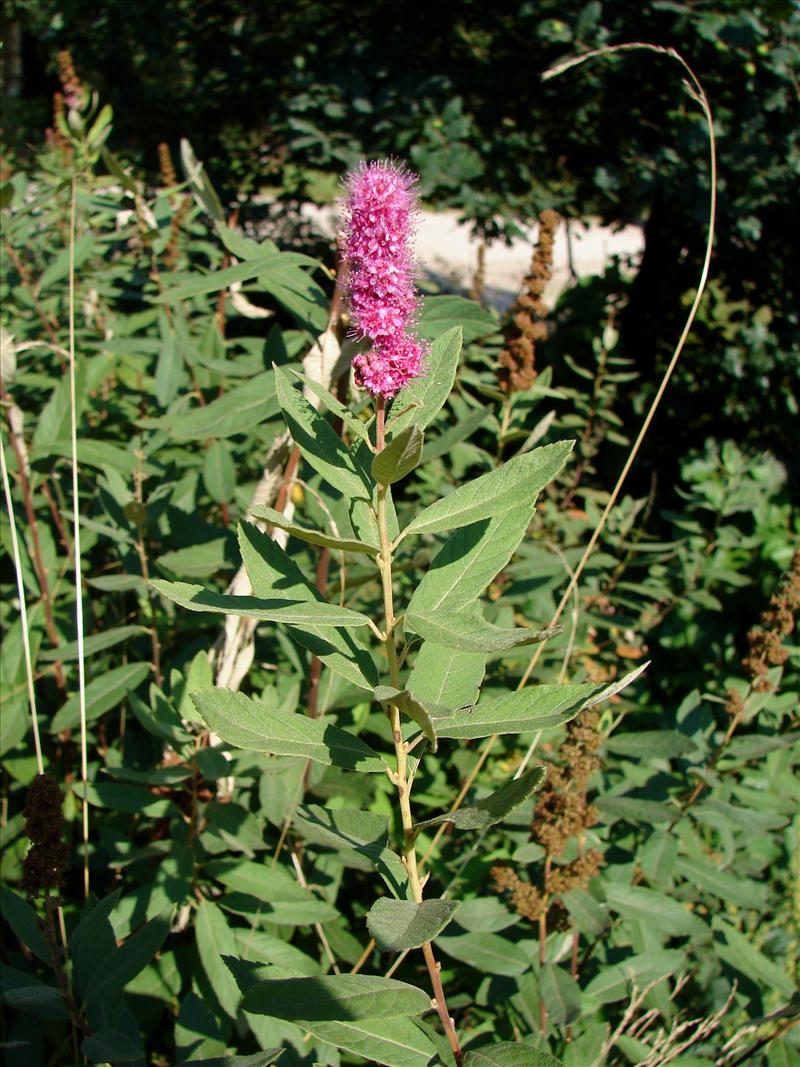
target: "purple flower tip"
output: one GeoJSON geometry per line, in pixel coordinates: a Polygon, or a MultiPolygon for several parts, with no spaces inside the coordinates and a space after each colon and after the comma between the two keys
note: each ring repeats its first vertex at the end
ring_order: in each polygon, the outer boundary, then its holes
{"type": "Polygon", "coordinates": [[[359,165],[346,179],[344,256],[349,265],[350,308],[355,336],[372,342],[372,349],[354,360],[357,383],[374,395],[391,398],[410,380],[419,376],[425,347],[410,331],[416,317],[417,299],[413,281],[413,258],[411,249],[417,206],[413,187],[418,178],[390,160],[359,165]]]}

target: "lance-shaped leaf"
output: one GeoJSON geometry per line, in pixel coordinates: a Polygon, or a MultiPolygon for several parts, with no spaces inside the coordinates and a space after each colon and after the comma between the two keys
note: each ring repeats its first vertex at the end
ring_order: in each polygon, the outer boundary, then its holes
{"type": "Polygon", "coordinates": [[[529,1045],[516,1042],[501,1042],[468,1051],[464,1058],[463,1067],[562,1067],[562,1062],[548,1053],[533,1048],[529,1045]]]}
{"type": "Polygon", "coordinates": [[[191,610],[241,616],[272,622],[300,626],[308,624],[320,627],[368,626],[370,620],[366,616],[352,610],[320,602],[294,603],[276,599],[263,600],[256,597],[220,594],[197,585],[159,580],[153,580],[150,584],[163,596],[183,607],[191,610]]]}
{"type": "Polygon", "coordinates": [[[149,921],[132,935],[110,956],[104,961],[103,966],[96,971],[88,983],[85,995],[86,1002],[102,997],[108,997],[119,991],[148,965],[170,932],[175,906],[170,905],[149,921]]]}
{"type": "Polygon", "coordinates": [[[520,733],[556,727],[571,720],[584,708],[591,697],[602,691],[603,687],[589,683],[573,685],[542,685],[503,696],[480,701],[474,708],[459,709],[447,718],[436,722],[436,731],[440,737],[471,739],[498,734],[520,733]]]}
{"type": "MultiPolygon", "coordinates": [[[[238,535],[239,545],[243,561],[256,596],[281,596],[305,603],[319,603],[323,601],[322,594],[314,587],[309,585],[297,564],[274,539],[247,522],[240,524],[238,535]]],[[[378,682],[379,676],[370,652],[348,630],[325,628],[315,625],[304,624],[302,628],[290,627],[289,632],[298,643],[316,655],[334,671],[359,686],[369,690],[378,682]]]]}
{"type": "Polygon", "coordinates": [[[497,652],[517,646],[541,642],[563,631],[563,626],[555,626],[542,630],[536,630],[523,628],[505,629],[497,627],[485,621],[476,610],[466,610],[458,612],[437,611],[425,612],[408,612],[405,616],[405,626],[425,639],[446,647],[475,652],[497,652]]]}
{"type": "Polygon", "coordinates": [[[434,611],[456,612],[474,610],[475,601],[508,563],[525,535],[535,508],[532,501],[526,501],[491,518],[482,520],[458,530],[448,538],[436,555],[414,592],[408,605],[408,612],[428,614],[434,611]]]}
{"type": "Polygon", "coordinates": [[[426,705],[435,704],[453,708],[473,705],[477,702],[487,657],[485,653],[466,653],[425,641],[418,653],[414,665],[407,679],[407,687],[426,705]]]}
{"type": "Polygon", "coordinates": [[[392,1018],[394,1019],[359,1020],[352,1022],[305,1022],[304,1027],[316,1038],[345,1051],[355,1054],[368,1062],[394,1067],[428,1067],[438,1050],[412,1019],[392,1018]]]}
{"type": "Polygon", "coordinates": [[[153,302],[159,304],[170,304],[199,295],[220,291],[234,283],[248,281],[255,278],[265,269],[278,263],[287,253],[271,252],[243,263],[204,275],[197,276],[154,297],[153,302]]]}
{"type": "Polygon", "coordinates": [[[400,480],[417,467],[421,458],[424,439],[424,435],[418,427],[412,424],[396,435],[384,449],[373,457],[371,468],[372,477],[380,484],[388,485],[400,480]]]}
{"type": "Polygon", "coordinates": [[[430,997],[422,990],[394,979],[356,974],[344,974],[333,976],[280,979],[259,983],[247,991],[242,1002],[243,1010],[291,1021],[333,1021],[416,1016],[430,1010],[430,997]]]}
{"type": "Polygon", "coordinates": [[[383,951],[401,951],[418,947],[433,940],[450,922],[459,906],[459,902],[442,899],[432,899],[417,903],[407,900],[397,900],[383,897],[374,903],[367,915],[367,926],[370,934],[383,951]]]}
{"type": "Polygon", "coordinates": [[[274,370],[277,396],[283,412],[285,422],[296,444],[307,461],[332,487],[339,490],[349,502],[355,499],[371,499],[371,489],[362,471],[357,468],[349,451],[328,422],[305,398],[300,387],[295,386],[284,371],[275,366],[274,370]]]}
{"type": "Polygon", "coordinates": [[[383,772],[386,765],[378,755],[358,737],[328,723],[302,715],[275,711],[263,703],[236,692],[214,688],[192,692],[191,697],[203,721],[228,744],[249,751],[291,756],[302,756],[317,762],[365,772],[383,772]]]}
{"type": "Polygon", "coordinates": [[[447,496],[430,505],[417,515],[401,535],[439,532],[459,528],[499,514],[524,502],[533,504],[537,495],[555,476],[563,466],[573,447],[573,441],[560,441],[514,458],[498,469],[490,472],[456,489],[447,496]]]}
{"type": "Polygon", "coordinates": [[[432,421],[449,396],[454,382],[462,345],[463,331],[459,325],[444,332],[434,343],[425,364],[425,373],[411,381],[393,400],[386,426],[387,434],[397,435],[412,423],[422,430],[432,421]]]}
{"type": "Polygon", "coordinates": [[[602,688],[600,692],[586,703],[586,708],[591,708],[618,694],[626,688],[640,676],[649,666],[651,661],[647,661],[630,672],[621,678],[602,688]]]}
{"type": "Polygon", "coordinates": [[[405,898],[409,895],[407,872],[399,856],[388,847],[389,837],[389,823],[386,817],[370,812],[339,809],[334,810],[315,805],[305,805],[299,808],[293,819],[293,825],[305,840],[316,844],[333,848],[347,861],[347,853],[363,858],[365,867],[373,866],[381,876],[393,895],[399,898],[405,898]]]}
{"type": "Polygon", "coordinates": [[[451,709],[433,705],[426,705],[407,690],[399,690],[390,686],[379,686],[374,689],[375,700],[384,705],[391,704],[395,706],[403,713],[407,715],[418,725],[429,742],[433,751],[437,751],[437,732],[434,724],[438,720],[445,720],[451,713],[451,709]]]}
{"type": "Polygon", "coordinates": [[[300,885],[293,874],[283,867],[260,863],[244,859],[215,859],[205,865],[206,874],[222,883],[230,891],[222,900],[222,904],[236,910],[234,904],[248,904],[243,898],[252,898],[253,910],[259,910],[263,918],[278,925],[298,925],[332,921],[338,917],[338,912],[331,904],[314,895],[311,890],[300,885]],[[230,900],[234,894],[241,895],[235,901],[230,900]]]}
{"type": "Polygon", "coordinates": [[[508,782],[499,789],[472,805],[467,805],[453,812],[449,812],[416,825],[420,829],[448,821],[460,829],[486,829],[502,821],[508,814],[525,801],[538,789],[545,777],[545,767],[536,766],[516,778],[508,782]]]}
{"type": "Polygon", "coordinates": [[[355,539],[340,538],[293,523],[283,513],[265,505],[257,505],[250,509],[250,514],[271,524],[306,542],[338,551],[354,553],[362,553],[372,556],[377,555],[380,550],[378,546],[370,545],[355,539]]]}
{"type": "Polygon", "coordinates": [[[163,430],[172,437],[191,440],[204,440],[212,437],[225,438],[241,433],[244,426],[251,430],[277,413],[280,407],[275,393],[274,376],[269,372],[264,372],[231,389],[220,397],[202,406],[154,418],[143,418],[137,421],[138,426],[163,430]]]}
{"type": "Polygon", "coordinates": [[[367,424],[363,422],[344,404],[335,397],[323,384],[307,374],[292,369],[291,373],[295,375],[305,388],[318,397],[329,411],[341,420],[352,434],[364,441],[369,441],[369,432],[367,424]]]}

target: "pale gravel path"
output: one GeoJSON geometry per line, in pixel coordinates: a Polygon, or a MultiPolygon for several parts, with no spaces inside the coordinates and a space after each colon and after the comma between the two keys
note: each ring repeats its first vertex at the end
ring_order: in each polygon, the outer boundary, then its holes
{"type": "MultiPolygon", "coordinates": [[[[613,256],[632,257],[635,269],[645,245],[642,227],[632,225],[616,230],[596,224],[584,225],[570,221],[559,226],[555,243],[553,276],[545,294],[545,300],[551,307],[572,279],[600,275],[613,256]]],[[[471,236],[469,225],[459,224],[457,212],[425,213],[421,217],[416,246],[417,258],[421,272],[437,282],[445,291],[467,293],[471,286],[477,263],[479,242],[471,236]]],[[[484,300],[502,310],[512,302],[530,265],[537,227],[526,229],[529,239],[517,239],[510,246],[498,241],[486,247],[484,300]]],[[[305,204],[302,209],[302,216],[327,235],[334,235],[338,216],[335,208],[305,204]]]]}

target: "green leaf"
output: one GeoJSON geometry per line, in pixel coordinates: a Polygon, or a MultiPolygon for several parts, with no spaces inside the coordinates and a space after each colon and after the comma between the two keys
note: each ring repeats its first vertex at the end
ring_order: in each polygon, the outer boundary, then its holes
{"type": "Polygon", "coordinates": [[[562,1067],[562,1062],[548,1053],[532,1048],[528,1045],[516,1042],[501,1042],[494,1045],[468,1050],[464,1058],[463,1067],[562,1067]]]}
{"type": "Polygon", "coordinates": [[[603,820],[608,824],[619,819],[649,824],[674,821],[679,815],[679,811],[664,804],[641,798],[624,796],[605,796],[596,798],[594,803],[603,814],[609,817],[603,820]]]}
{"type": "Polygon", "coordinates": [[[579,930],[590,937],[599,937],[608,926],[610,921],[608,914],[601,904],[585,890],[579,889],[573,889],[561,895],[561,899],[579,930]]]}
{"type": "Polygon", "coordinates": [[[557,1026],[568,1025],[580,1017],[580,988],[572,977],[563,969],[552,963],[545,963],[540,973],[540,991],[552,1023],[557,1026]]]}
{"type": "Polygon", "coordinates": [[[262,599],[254,597],[220,594],[197,585],[153,579],[150,583],[162,596],[190,610],[241,616],[266,621],[301,626],[308,624],[318,627],[362,626],[369,625],[368,617],[352,610],[321,602],[288,603],[283,599],[262,599]]]}
{"type": "Polygon", "coordinates": [[[337,537],[301,526],[292,522],[284,514],[264,505],[256,505],[250,509],[249,514],[256,518],[262,519],[271,524],[306,542],[342,552],[361,553],[371,556],[377,555],[381,549],[377,546],[370,545],[358,540],[337,537]]]}
{"type": "Polygon", "coordinates": [[[564,465],[573,448],[573,441],[561,441],[513,458],[502,466],[454,490],[447,496],[430,505],[417,515],[401,534],[403,538],[411,534],[432,533],[455,529],[499,515],[504,511],[520,507],[523,502],[532,507],[539,492],[551,481],[564,465]]]}
{"type": "MultiPolygon", "coordinates": [[[[148,632],[146,627],[138,625],[128,625],[110,629],[95,635],[85,637],[83,643],[83,652],[87,657],[135,637],[148,632]]],[[[40,652],[38,658],[47,662],[69,662],[78,659],[78,644],[77,640],[40,652]]]]}
{"type": "Polygon", "coordinates": [[[666,830],[655,830],[647,839],[639,850],[637,860],[650,882],[663,883],[670,877],[678,851],[678,842],[675,836],[666,830]]]}
{"type": "Polygon", "coordinates": [[[767,905],[768,888],[765,884],[756,882],[730,870],[725,870],[709,862],[702,862],[686,858],[678,858],[673,866],[674,871],[689,882],[696,889],[702,889],[720,898],[725,902],[745,908],[752,908],[763,910],[767,905]]]}
{"type": "Polygon", "coordinates": [[[182,376],[182,363],[177,348],[175,335],[171,334],[162,340],[155,376],[155,393],[158,404],[163,408],[168,406],[176,397],[182,376]]]}
{"type": "Polygon", "coordinates": [[[191,1067],[267,1067],[277,1061],[285,1049],[276,1047],[265,1049],[258,1053],[247,1055],[224,1055],[198,1059],[194,1058],[185,1062],[191,1063],[191,1067]]]}
{"type": "Polygon", "coordinates": [[[458,908],[458,902],[441,899],[430,899],[418,904],[408,900],[400,900],[383,897],[374,903],[367,915],[367,926],[370,934],[383,951],[394,952],[415,948],[433,940],[450,922],[458,908]]]}
{"type": "MultiPolygon", "coordinates": [[[[308,585],[300,569],[275,540],[248,523],[241,523],[239,530],[239,544],[243,561],[256,596],[269,597],[277,590],[280,595],[304,603],[316,603],[324,601],[321,594],[315,587],[308,585]]],[[[319,657],[334,671],[360,687],[370,690],[379,682],[379,675],[370,651],[350,633],[342,629],[333,630],[305,624],[302,629],[289,628],[289,633],[300,644],[319,657]]]]}
{"type": "Polygon", "coordinates": [[[291,369],[291,373],[311,392],[320,399],[328,410],[343,422],[351,433],[363,441],[369,441],[369,431],[366,423],[361,421],[349,408],[338,400],[324,385],[307,374],[291,369]]]}
{"type": "MultiPolygon", "coordinates": [[[[130,814],[140,814],[155,818],[181,818],[181,812],[176,803],[167,797],[154,795],[145,789],[105,782],[86,784],[86,795],[91,805],[117,812],[126,812],[130,814]]],[[[82,798],[84,793],[83,782],[73,781],[71,785],[72,792],[82,798]]]]}
{"type": "Polygon", "coordinates": [[[334,489],[338,489],[349,503],[357,498],[371,501],[372,491],[364,473],[356,468],[352,455],[327,421],[306,400],[299,385],[295,386],[284,371],[275,366],[274,371],[277,397],[283,412],[284,419],[294,441],[307,461],[334,489]]]}
{"type": "Polygon", "coordinates": [[[28,984],[10,985],[9,980],[9,972],[13,969],[0,966],[0,977],[2,984],[0,988],[0,999],[15,1011],[23,1011],[41,1019],[62,1021],[69,1018],[69,1011],[60,990],[52,986],[45,985],[31,976],[27,977],[28,984]]]}
{"type": "Polygon", "coordinates": [[[19,940],[36,956],[48,965],[52,964],[52,954],[40,930],[37,914],[31,905],[25,900],[7,887],[0,885],[0,909],[3,917],[19,940]]]}
{"type": "Polygon", "coordinates": [[[143,1048],[140,1042],[135,1041],[127,1034],[108,1028],[103,1028],[94,1032],[84,1040],[81,1047],[85,1056],[93,1063],[109,1063],[118,1064],[142,1062],[143,1048]]]}
{"type": "Polygon", "coordinates": [[[223,955],[236,955],[236,946],[234,936],[228,925],[223,913],[216,904],[201,898],[197,908],[195,930],[197,949],[206,976],[223,1010],[232,1018],[236,1017],[241,999],[241,995],[234,979],[224,962],[223,955]]]}
{"type": "Polygon", "coordinates": [[[278,936],[257,929],[239,928],[234,931],[238,953],[242,961],[252,960],[258,963],[278,965],[293,976],[310,976],[320,974],[321,970],[319,962],[278,936]]]}
{"type": "Polygon", "coordinates": [[[227,503],[232,499],[236,486],[236,472],[229,448],[225,442],[218,440],[213,440],[206,451],[203,468],[203,480],[207,490],[212,499],[219,503],[227,503]]]}
{"type": "Polygon", "coordinates": [[[637,987],[641,989],[660,979],[673,975],[685,967],[687,961],[684,953],[676,950],[659,950],[631,956],[621,962],[604,967],[589,983],[584,990],[585,994],[602,1004],[628,999],[631,985],[635,983],[637,987]]]}
{"type": "Polygon", "coordinates": [[[550,728],[561,725],[578,715],[592,695],[603,687],[588,683],[573,685],[542,685],[498,697],[485,698],[472,708],[460,708],[450,717],[435,723],[439,737],[471,739],[498,734],[519,733],[550,728]]]}
{"type": "Polygon", "coordinates": [[[276,415],[279,409],[273,374],[269,372],[264,372],[235,387],[206,404],[184,412],[173,412],[157,418],[145,418],[138,420],[138,425],[144,428],[163,430],[172,437],[184,440],[204,440],[210,438],[226,438],[251,430],[276,415]]]}
{"type": "Polygon", "coordinates": [[[362,1057],[368,1062],[381,1064],[387,1067],[428,1067],[436,1052],[436,1048],[411,1019],[382,1019],[351,1022],[306,1022],[303,1027],[320,1040],[346,1051],[362,1057]]]}
{"type": "Polygon", "coordinates": [[[432,612],[474,610],[475,601],[509,561],[525,535],[533,513],[533,503],[528,502],[492,518],[478,522],[459,530],[448,538],[433,560],[410,599],[407,610],[411,614],[428,614],[432,612]]]}
{"type": "Polygon", "coordinates": [[[705,923],[682,903],[655,890],[640,886],[634,886],[617,883],[608,883],[605,887],[609,907],[624,919],[638,920],[673,936],[705,935],[708,931],[705,923]]]}
{"type": "Polygon", "coordinates": [[[464,344],[498,331],[499,324],[496,315],[476,302],[454,295],[444,296],[429,296],[424,299],[422,306],[419,325],[419,332],[421,336],[431,340],[443,337],[443,331],[449,331],[459,326],[463,331],[464,344]]]}
{"type": "Polygon", "coordinates": [[[405,867],[398,855],[389,849],[389,825],[387,817],[370,812],[341,809],[329,809],[316,805],[305,805],[300,807],[294,817],[293,824],[306,840],[319,845],[336,849],[341,859],[346,860],[343,854],[351,851],[376,868],[394,896],[405,899],[408,895],[408,881],[405,867]]]}
{"type": "Polygon", "coordinates": [[[536,766],[476,803],[416,824],[418,829],[448,821],[460,829],[486,829],[500,822],[513,810],[528,799],[539,787],[544,779],[546,771],[543,766],[536,766]]]}
{"type": "Polygon", "coordinates": [[[182,1064],[190,1055],[193,1059],[197,1057],[218,1056],[224,1054],[227,1044],[222,1038],[221,1021],[210,1005],[203,999],[194,992],[189,992],[183,997],[175,1023],[174,1039],[178,1062],[182,1064]]]}
{"type": "Polygon", "coordinates": [[[484,973],[513,977],[521,975],[530,969],[531,961],[522,947],[494,933],[470,933],[453,935],[448,933],[437,938],[436,943],[446,954],[484,973]]]}
{"type": "Polygon", "coordinates": [[[486,622],[476,610],[463,610],[458,612],[436,611],[425,613],[410,611],[405,614],[405,626],[426,640],[430,640],[440,645],[465,651],[486,652],[495,652],[526,644],[541,642],[563,631],[563,626],[554,626],[544,630],[536,630],[523,628],[503,629],[486,622]]]}
{"type": "Polygon", "coordinates": [[[439,705],[452,708],[474,705],[478,698],[481,683],[485,672],[487,654],[467,653],[425,641],[417,654],[414,665],[407,679],[407,688],[416,694],[417,698],[426,705],[439,705]]]}
{"type": "MultiPolygon", "coordinates": [[[[85,690],[86,722],[93,722],[128,696],[147,678],[152,669],[148,663],[134,662],[106,671],[99,677],[91,680],[85,690]]],[[[55,734],[78,725],[80,721],[80,697],[76,691],[64,704],[51,720],[50,731],[55,734]]]]}
{"type": "Polygon", "coordinates": [[[697,746],[692,739],[674,730],[651,730],[619,735],[615,734],[610,736],[604,741],[604,746],[607,751],[640,759],[670,759],[682,756],[694,751],[697,746]]]}
{"type": "MultiPolygon", "coordinates": [[[[38,290],[46,290],[67,276],[69,272],[71,258],[68,246],[57,254],[39,277],[38,290]]],[[[96,237],[92,234],[85,234],[75,240],[73,253],[75,269],[80,267],[96,248],[96,237]]]]}
{"type": "Polygon", "coordinates": [[[221,270],[214,271],[206,275],[195,275],[191,279],[161,293],[152,299],[155,304],[171,304],[197,296],[220,291],[229,287],[232,283],[252,280],[269,267],[274,267],[286,253],[271,252],[221,270]]]}
{"type": "Polygon", "coordinates": [[[246,894],[262,904],[261,913],[264,919],[277,924],[302,925],[335,920],[338,916],[337,909],[299,884],[294,876],[282,867],[241,859],[220,859],[206,863],[205,872],[235,893],[246,894]]]}
{"type": "Polygon", "coordinates": [[[422,990],[394,979],[356,974],[344,974],[333,976],[278,979],[257,984],[245,994],[242,1004],[243,1010],[293,1021],[336,1021],[420,1015],[430,1010],[430,997],[422,990]]]}
{"type": "Polygon", "coordinates": [[[334,765],[363,772],[383,772],[386,764],[372,749],[357,737],[319,719],[312,719],[301,714],[288,714],[274,710],[267,705],[237,692],[214,688],[195,692],[191,696],[199,713],[208,726],[230,745],[250,751],[290,756],[301,756],[326,765],[334,765]]]}
{"type": "Polygon", "coordinates": [[[78,924],[69,936],[69,953],[73,968],[73,982],[78,993],[84,1000],[86,989],[106,959],[117,951],[117,942],[110,918],[118,904],[123,889],[119,887],[108,896],[99,902],[91,894],[84,907],[84,911],[78,924]]]}
{"type": "Polygon", "coordinates": [[[521,922],[521,917],[517,914],[510,911],[500,900],[496,895],[485,897],[471,897],[461,902],[458,918],[458,925],[466,931],[479,933],[484,932],[496,933],[521,922]]]}
{"type": "Polygon", "coordinates": [[[170,905],[130,936],[125,941],[116,951],[105,959],[102,967],[97,970],[88,983],[85,995],[87,1001],[95,1000],[100,997],[108,997],[114,993],[122,990],[126,984],[139,974],[159,950],[170,931],[176,906],[170,905]]]}
{"type": "Polygon", "coordinates": [[[417,467],[421,458],[424,439],[424,434],[416,425],[412,424],[393,437],[388,445],[373,457],[371,471],[373,477],[380,485],[388,485],[399,481],[417,467]]]}
{"type": "MultiPolygon", "coordinates": [[[[411,381],[394,399],[386,422],[386,435],[398,435],[407,427],[413,424],[421,430],[431,423],[450,395],[454,382],[462,345],[463,330],[459,323],[435,339],[430,355],[425,362],[425,374],[411,381]]],[[[430,304],[430,297],[425,303],[430,304]]]]}
{"type": "Polygon", "coordinates": [[[420,728],[430,743],[433,752],[437,751],[437,735],[434,722],[439,719],[450,715],[450,709],[425,705],[407,690],[399,690],[390,686],[377,686],[374,691],[375,700],[384,705],[389,704],[396,706],[401,712],[409,716],[420,728]]]}
{"type": "Polygon", "coordinates": [[[715,944],[716,954],[725,962],[751,980],[755,979],[764,984],[767,988],[776,990],[783,996],[790,999],[795,993],[794,983],[784,969],[770,959],[729,923],[717,916],[714,920],[715,931],[724,937],[724,943],[717,940],[715,944]]]}

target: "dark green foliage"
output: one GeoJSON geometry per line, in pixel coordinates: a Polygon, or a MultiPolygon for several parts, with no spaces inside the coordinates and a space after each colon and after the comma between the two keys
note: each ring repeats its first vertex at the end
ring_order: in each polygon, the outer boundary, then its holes
{"type": "MultiPolygon", "coordinates": [[[[7,1038],[29,1062],[288,1064],[376,1062],[405,1067],[453,1063],[420,973],[417,945],[432,939],[468,1065],[637,1063],[687,1018],[712,1021],[683,1061],[713,1065],[728,1039],[754,1024],[752,1064],[792,1063],[796,1053],[798,824],[796,806],[798,674],[796,636],[786,621],[800,598],[795,550],[799,529],[783,465],[769,452],[718,434],[701,448],[645,465],[646,477],[618,505],[558,629],[547,623],[595,525],[631,430],[625,394],[637,379],[605,317],[619,290],[617,273],[566,294],[545,370],[527,392],[504,397],[496,389],[494,316],[455,297],[429,301],[421,322],[433,342],[430,374],[395,400],[386,433],[408,444],[426,428],[421,464],[404,470],[390,504],[397,602],[410,610],[397,624],[404,687],[384,686],[385,658],[368,644],[383,616],[367,412],[343,412],[328,390],[302,392],[295,374],[324,324],[332,285],[315,260],[246,240],[214,219],[214,189],[190,166],[191,190],[153,191],[100,148],[94,113],[72,140],[73,156],[52,145],[29,174],[15,173],[3,220],[3,448],[10,469],[45,765],[65,795],[57,817],[70,858],[58,896],[24,900],[25,810],[37,771],[29,718],[20,617],[6,510],[2,537],[3,990],[7,1038]],[[69,186],[62,181],[76,161],[79,485],[86,627],[90,895],[84,900],[77,659],[70,508],[70,411],[66,372],[69,186]],[[399,709],[414,780],[414,840],[430,876],[423,904],[414,905],[386,760],[392,732],[377,702],[399,709]],[[250,577],[254,646],[238,695],[217,687],[224,621],[241,555],[250,577]],[[414,950],[387,981],[388,957],[368,948],[370,931],[390,951],[414,950]],[[295,488],[278,497],[291,455],[286,423],[300,449],[295,488]],[[277,492],[250,511],[266,462],[277,492]],[[515,454],[552,410],[537,449],[515,454]],[[622,1023],[626,1010],[653,1023],[634,1035],[622,1023]],[[532,654],[538,656],[533,683],[518,689],[532,654]],[[627,671],[649,660],[651,667],[626,689],[627,671]],[[286,532],[282,543],[249,520],[286,532]],[[514,779],[535,744],[534,765],[514,779]],[[465,782],[464,806],[447,814],[465,782]]],[[[586,6],[549,25],[559,49],[599,31],[586,6]]],[[[453,173],[475,161],[454,105],[444,143],[453,173]]],[[[225,27],[229,9],[180,5],[167,12],[225,27]]],[[[460,34],[453,51],[486,57],[492,40],[460,34]]]]}

